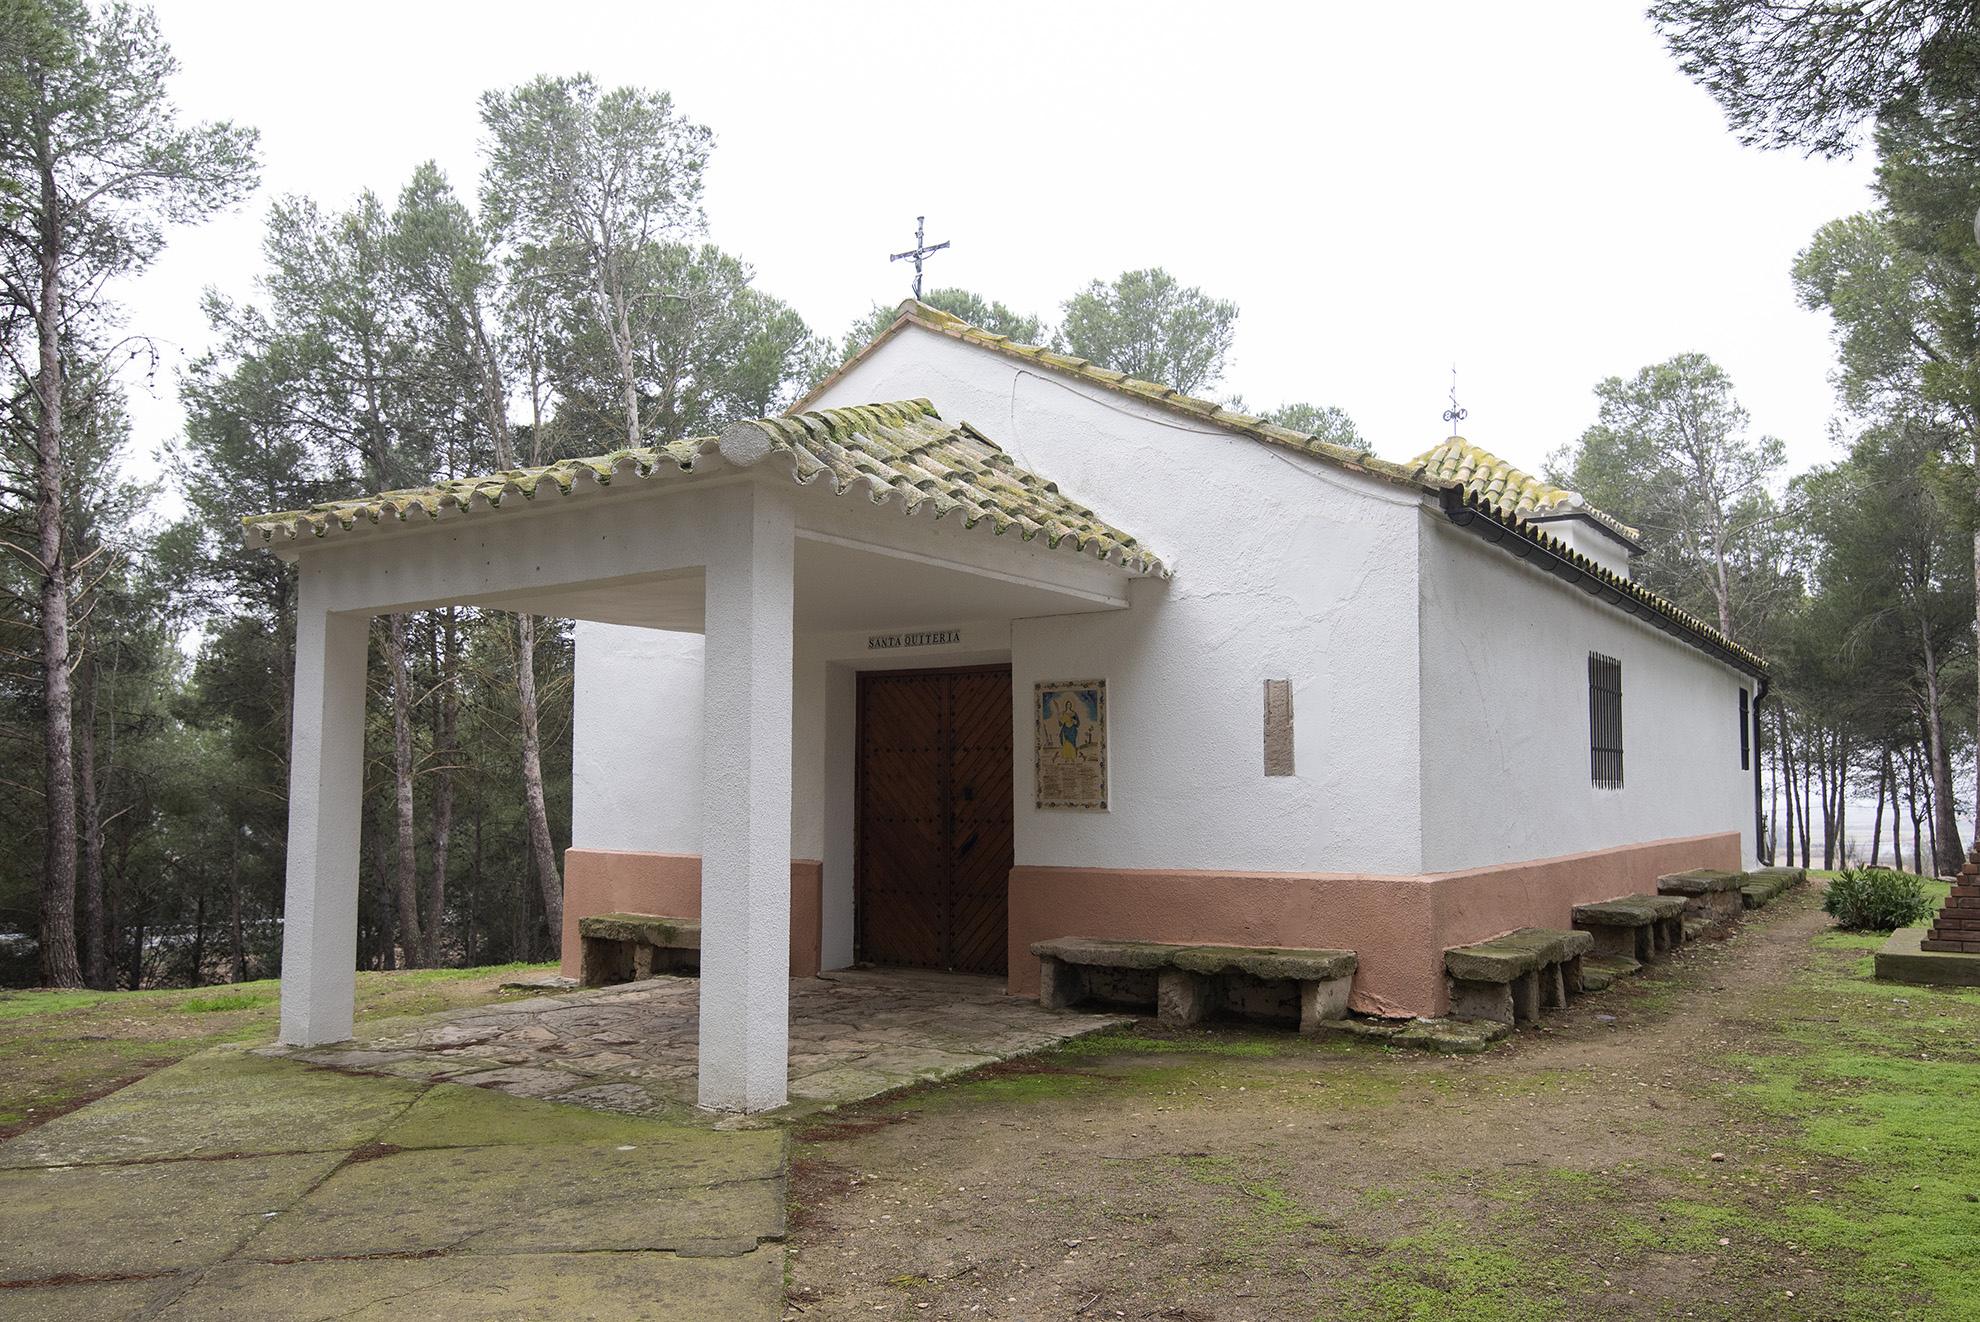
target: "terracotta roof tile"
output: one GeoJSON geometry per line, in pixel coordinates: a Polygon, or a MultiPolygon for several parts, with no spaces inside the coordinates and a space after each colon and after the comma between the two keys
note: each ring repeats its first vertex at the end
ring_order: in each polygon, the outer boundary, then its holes
{"type": "Polygon", "coordinates": [[[1423,484],[1440,489],[1454,485],[1504,516],[1522,521],[1533,515],[1585,514],[1633,543],[1641,541],[1639,532],[1589,504],[1578,494],[1529,475],[1461,437],[1452,437],[1412,460],[1411,467],[1420,470],[1423,484]]]}
{"type": "Polygon", "coordinates": [[[859,485],[876,505],[898,499],[908,514],[931,502],[936,519],[956,514],[967,528],[989,520],[996,533],[1014,532],[1025,542],[1043,536],[1048,547],[1074,550],[1117,563],[1136,575],[1169,576],[1161,560],[1133,538],[1059,492],[1057,485],[1018,467],[1002,449],[966,424],[947,423],[926,399],[849,407],[734,424],[718,438],[699,438],[351,499],[320,503],[305,510],[249,516],[242,525],[251,546],[272,546],[508,508],[554,494],[564,497],[638,479],[661,481],[719,466],[749,467],[776,453],[786,458],[799,485],[826,476],[839,496],[859,485]]]}

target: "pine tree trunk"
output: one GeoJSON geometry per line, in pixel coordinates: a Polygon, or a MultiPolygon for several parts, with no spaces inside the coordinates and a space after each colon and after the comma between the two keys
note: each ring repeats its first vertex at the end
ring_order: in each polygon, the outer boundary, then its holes
{"type": "Polygon", "coordinates": [[[422,949],[421,928],[417,905],[418,889],[413,784],[412,715],[413,704],[407,654],[407,616],[387,616],[387,658],[391,676],[394,740],[396,828],[396,887],[399,935],[405,967],[419,967],[422,949]]]}
{"type": "Polygon", "coordinates": [[[1848,750],[1843,732],[1839,729],[1836,736],[1835,809],[1835,835],[1838,856],[1847,867],[1849,859],[1847,816],[1849,775],[1848,750]]]}
{"type": "Polygon", "coordinates": [[[1824,869],[1833,868],[1834,841],[1829,740],[1828,732],[1817,730],[1815,767],[1816,777],[1816,792],[1822,815],[1822,839],[1824,847],[1824,869]]]}
{"type": "Polygon", "coordinates": [[[230,933],[230,981],[236,985],[246,980],[246,968],[241,903],[241,890],[239,876],[240,834],[238,828],[233,832],[229,890],[231,910],[230,933]]]}
{"type": "Polygon", "coordinates": [[[205,921],[206,896],[202,893],[196,897],[196,918],[195,937],[191,954],[190,984],[195,987],[204,985],[204,963],[206,930],[205,921]]]}
{"type": "Polygon", "coordinates": [[[1785,784],[1785,811],[1786,865],[1791,868],[1795,866],[1796,836],[1794,785],[1794,765],[1792,760],[1788,718],[1783,705],[1778,711],[1779,737],[1779,753],[1782,777],[1785,784]]]}
{"type": "Polygon", "coordinates": [[[371,795],[366,795],[364,817],[368,826],[373,873],[377,890],[376,904],[380,937],[378,966],[381,971],[389,971],[397,968],[393,917],[396,898],[393,892],[390,867],[383,829],[379,826],[371,795]]]}
{"type": "Polygon", "coordinates": [[[1801,848],[1805,866],[1812,866],[1812,826],[1810,805],[1813,777],[1813,759],[1809,756],[1806,738],[1803,747],[1802,780],[1800,791],[1800,810],[1801,848]]]}
{"type": "Polygon", "coordinates": [[[455,608],[449,607],[443,611],[440,637],[439,680],[440,713],[435,752],[434,791],[430,873],[426,925],[424,931],[424,961],[430,967],[440,966],[440,941],[450,852],[453,806],[452,770],[457,742],[459,704],[456,683],[456,643],[455,608]]]}
{"type": "Polygon", "coordinates": [[[549,830],[541,764],[537,697],[534,672],[535,629],[533,616],[523,613],[518,618],[517,680],[522,729],[526,819],[531,855],[540,882],[547,924],[553,941],[561,941],[563,922],[562,883],[549,830]]]}
{"type": "MultiPolygon", "coordinates": [[[[1766,761],[1766,861],[1772,863],[1780,858],[1780,741],[1777,737],[1774,741],[1774,755],[1766,761]]],[[[1781,724],[1776,720],[1776,729],[1781,724]]]]}
{"type": "Polygon", "coordinates": [[[80,840],[84,920],[84,964],[86,985],[99,990],[111,989],[104,908],[101,809],[98,772],[96,767],[95,726],[97,703],[93,661],[86,655],[81,672],[85,677],[85,709],[73,732],[79,788],[80,840]]]}
{"type": "Polygon", "coordinates": [[[1885,793],[1889,773],[1888,760],[1888,749],[1885,749],[1878,768],[1878,795],[1873,826],[1873,838],[1869,861],[1871,867],[1878,866],[1881,850],[1881,842],[1885,804],[1885,793]]]}
{"type": "Polygon", "coordinates": [[[1933,806],[1934,860],[1938,875],[1956,875],[1963,861],[1956,822],[1949,751],[1944,738],[1936,656],[1930,635],[1929,625],[1921,621],[1926,692],[1925,726],[1928,743],[1930,790],[1933,806]]]}
{"type": "Polygon", "coordinates": [[[40,569],[39,600],[44,731],[44,847],[39,900],[40,976],[45,987],[77,987],[83,982],[76,949],[77,811],[73,755],[67,569],[64,543],[63,438],[64,383],[60,339],[63,293],[60,278],[64,214],[57,191],[52,164],[44,149],[40,171],[39,302],[35,309],[39,362],[34,388],[36,411],[35,509],[36,553],[40,569]]]}

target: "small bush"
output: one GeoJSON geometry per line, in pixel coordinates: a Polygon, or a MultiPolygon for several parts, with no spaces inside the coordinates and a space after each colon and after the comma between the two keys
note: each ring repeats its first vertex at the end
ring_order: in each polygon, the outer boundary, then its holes
{"type": "Polygon", "coordinates": [[[1925,878],[1884,868],[1843,869],[1830,883],[1823,908],[1844,930],[1886,932],[1921,924],[1932,915],[1936,907],[1928,891],[1925,878]]]}

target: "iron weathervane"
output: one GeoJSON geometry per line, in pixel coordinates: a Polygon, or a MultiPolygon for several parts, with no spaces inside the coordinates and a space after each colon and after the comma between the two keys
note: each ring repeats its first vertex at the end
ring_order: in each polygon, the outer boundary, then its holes
{"type": "Polygon", "coordinates": [[[925,258],[950,246],[949,240],[930,246],[925,244],[924,236],[925,216],[918,216],[917,221],[916,246],[908,251],[890,255],[890,261],[912,260],[914,267],[913,294],[918,301],[922,293],[923,263],[925,258]]]}
{"type": "Polygon", "coordinates": [[[1458,437],[1458,424],[1467,417],[1467,411],[1458,405],[1456,393],[1456,369],[1454,364],[1452,371],[1453,377],[1450,395],[1451,406],[1443,413],[1443,419],[1452,425],[1452,440],[1458,437]]]}

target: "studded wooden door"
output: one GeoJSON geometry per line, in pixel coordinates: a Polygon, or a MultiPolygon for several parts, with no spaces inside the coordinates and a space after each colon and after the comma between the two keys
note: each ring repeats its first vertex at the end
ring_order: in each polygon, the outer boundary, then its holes
{"type": "Polygon", "coordinates": [[[860,676],[857,818],[858,873],[856,907],[859,958],[873,963],[1003,974],[1007,965],[1007,885],[1013,858],[1013,769],[1011,676],[1008,668],[877,673],[860,676]]]}

